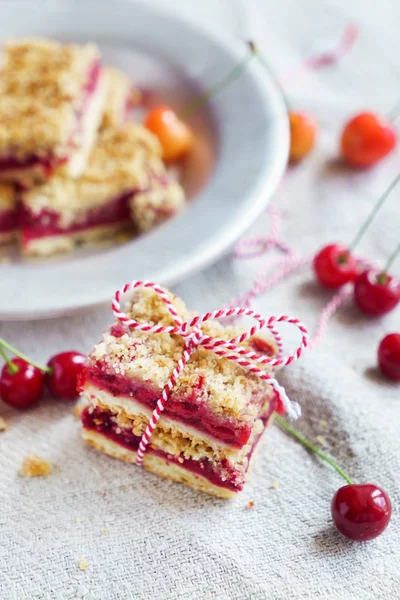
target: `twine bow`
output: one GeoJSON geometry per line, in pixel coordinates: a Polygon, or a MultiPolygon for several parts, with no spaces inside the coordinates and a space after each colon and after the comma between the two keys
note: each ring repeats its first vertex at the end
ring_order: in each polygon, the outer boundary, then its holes
{"type": "Polygon", "coordinates": [[[112,306],[113,311],[116,318],[130,328],[154,334],[167,333],[181,336],[185,343],[182,356],[175,367],[158,400],[149,422],[139,444],[136,462],[140,465],[152,434],[168,401],[171,393],[181,373],[190,359],[193,352],[200,346],[222,358],[233,361],[251,373],[270,384],[274,389],[290,417],[297,418],[301,412],[298,404],[289,400],[284,389],[271,374],[261,368],[266,365],[277,368],[287,365],[300,357],[308,342],[308,332],[298,319],[292,318],[285,315],[269,317],[268,321],[252,309],[236,307],[209,312],[185,322],[181,318],[176,311],[165,290],[153,282],[137,280],[127,284],[116,292],[112,306]],[[121,311],[121,296],[137,288],[151,288],[158,294],[172,317],[174,325],[166,326],[137,321],[121,311]],[[270,357],[260,355],[239,345],[250,338],[257,332],[265,328],[271,332],[279,347],[281,347],[281,338],[275,327],[277,323],[283,322],[295,325],[301,334],[301,342],[294,352],[286,356],[270,357]],[[243,316],[252,317],[256,322],[248,331],[227,341],[220,338],[207,335],[203,332],[201,325],[210,320],[214,320],[234,316],[243,316]]]}

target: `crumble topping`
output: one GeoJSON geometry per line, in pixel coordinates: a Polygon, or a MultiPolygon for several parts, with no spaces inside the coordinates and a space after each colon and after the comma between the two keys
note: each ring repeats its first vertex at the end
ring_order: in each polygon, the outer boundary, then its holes
{"type": "MultiPolygon", "coordinates": [[[[0,95],[0,152],[5,156],[11,155],[21,159],[25,156],[34,153],[38,156],[48,156],[49,152],[57,155],[57,147],[65,148],[75,124],[75,117],[67,105],[56,108],[44,105],[41,101],[25,97],[19,98],[0,95]]],[[[59,153],[62,157],[65,150],[59,153]]]]}
{"type": "Polygon", "coordinates": [[[46,39],[30,39],[26,40],[6,41],[4,45],[4,59],[1,73],[0,88],[0,93],[16,96],[31,96],[42,99],[54,106],[63,105],[66,101],[70,102],[79,96],[83,85],[86,81],[88,68],[94,61],[99,59],[99,52],[96,46],[92,44],[81,45],[73,44],[64,45],[58,42],[46,39]]]}
{"type": "Polygon", "coordinates": [[[153,134],[140,125],[130,125],[123,128],[110,128],[100,133],[95,147],[91,154],[85,171],[79,179],[68,179],[58,176],[52,178],[47,182],[24,193],[22,200],[25,207],[35,214],[48,210],[59,214],[58,226],[66,228],[70,225],[85,219],[88,211],[102,206],[124,194],[137,189],[144,189],[149,186],[154,173],[165,174],[165,168],[159,157],[159,143],[153,134]]]}
{"type": "Polygon", "coordinates": [[[4,183],[0,183],[0,211],[7,211],[12,210],[16,208],[17,201],[15,189],[11,184],[4,183]]]}
{"type": "Polygon", "coordinates": [[[42,458],[35,455],[31,454],[24,459],[20,471],[20,475],[24,477],[32,478],[33,477],[46,477],[50,475],[52,471],[52,467],[50,463],[46,460],[42,458]]]}
{"type": "Polygon", "coordinates": [[[8,429],[8,424],[6,420],[2,417],[0,415],[0,432],[5,431],[8,429]]]}
{"type": "Polygon", "coordinates": [[[141,159],[151,159],[155,162],[150,164],[156,173],[164,174],[164,166],[161,160],[161,147],[157,137],[143,126],[139,124],[128,123],[122,127],[110,127],[100,132],[96,145],[89,160],[85,173],[85,179],[89,181],[104,182],[110,179],[116,179],[120,181],[131,176],[132,170],[136,176],[137,169],[136,160],[141,159]]]}
{"type": "MultiPolygon", "coordinates": [[[[197,403],[205,403],[209,409],[218,414],[237,419],[254,420],[259,412],[259,400],[265,396],[266,383],[232,361],[218,357],[212,352],[200,347],[192,356],[179,378],[172,394],[173,398],[195,395],[197,403]]],[[[94,349],[91,355],[91,362],[102,362],[108,371],[122,376],[147,382],[161,390],[165,385],[178,361],[182,356],[184,342],[180,336],[171,335],[167,333],[155,334],[127,329],[117,323],[118,337],[112,334],[113,328],[103,334],[102,340],[94,349]]],[[[131,317],[154,324],[171,325],[173,321],[164,304],[157,294],[150,289],[135,290],[127,311],[131,317]]],[[[223,327],[221,323],[216,321],[210,321],[202,325],[203,331],[207,334],[227,340],[240,335],[244,329],[240,327],[223,327]]],[[[186,321],[193,315],[188,312],[182,300],[173,295],[168,294],[179,315],[186,321]]],[[[277,348],[271,335],[270,347],[277,348]]],[[[243,346],[251,347],[251,339],[250,344],[242,343],[243,346]]]]}
{"type": "Polygon", "coordinates": [[[87,80],[89,69],[100,58],[97,47],[89,44],[81,46],[76,44],[64,45],[54,41],[38,39],[28,40],[7,42],[4,47],[5,51],[0,81],[0,152],[10,150],[13,156],[22,157],[34,153],[38,155],[52,153],[59,153],[66,145],[75,126],[78,112],[83,98],[82,89],[87,80]]]}
{"type": "Polygon", "coordinates": [[[131,199],[130,204],[132,219],[139,231],[144,232],[148,231],[177,213],[182,211],[185,205],[185,195],[183,189],[179,183],[172,181],[161,181],[156,179],[152,183],[150,189],[136,194],[131,199]]]}
{"type": "Polygon", "coordinates": [[[125,122],[127,110],[128,109],[132,92],[132,84],[128,77],[120,70],[110,66],[108,66],[103,69],[106,79],[107,90],[105,111],[103,115],[102,127],[118,126],[125,122]]]}

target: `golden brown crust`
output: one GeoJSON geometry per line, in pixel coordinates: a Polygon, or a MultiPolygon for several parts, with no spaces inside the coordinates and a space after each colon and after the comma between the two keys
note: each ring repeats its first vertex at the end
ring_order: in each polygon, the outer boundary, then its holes
{"type": "Polygon", "coordinates": [[[82,91],[91,67],[99,58],[98,48],[93,45],[64,45],[50,40],[32,39],[5,43],[4,61],[0,81],[0,152],[22,158],[32,153],[46,155],[50,153],[61,156],[65,155],[65,148],[75,127],[78,112],[81,108],[82,91]]]}
{"type": "MultiPolygon", "coordinates": [[[[237,493],[229,489],[212,484],[205,478],[191,472],[158,456],[147,453],[144,457],[143,464],[145,469],[157,475],[179,483],[183,483],[199,491],[222,498],[230,498],[235,497],[237,493]]],[[[136,459],[136,452],[127,449],[108,439],[104,436],[96,432],[84,429],[82,434],[85,442],[94,448],[115,458],[131,463],[135,463],[136,459]]]]}
{"type": "MultiPolygon", "coordinates": [[[[199,403],[206,403],[208,408],[215,413],[234,420],[253,421],[259,414],[260,404],[266,396],[267,384],[232,361],[218,357],[212,352],[199,347],[192,356],[179,378],[172,395],[174,399],[180,396],[190,396],[194,390],[199,403]],[[251,402],[252,398],[258,398],[259,402],[251,402]]],[[[109,331],[105,332],[101,341],[94,349],[91,355],[91,362],[101,361],[109,372],[150,383],[154,387],[162,390],[183,353],[183,341],[181,337],[166,333],[154,334],[132,330],[127,330],[121,337],[116,337],[109,331]]],[[[157,294],[152,289],[140,289],[133,293],[132,300],[128,304],[127,311],[132,318],[156,324],[171,325],[173,321],[164,304],[157,294]]],[[[223,327],[219,321],[209,321],[203,325],[203,331],[207,334],[227,340],[234,338],[244,331],[241,327],[223,327]]],[[[188,320],[192,315],[186,308],[182,300],[173,295],[169,294],[174,307],[183,320],[188,320]]],[[[276,350],[276,344],[270,335],[269,340],[271,347],[276,350]]]]}

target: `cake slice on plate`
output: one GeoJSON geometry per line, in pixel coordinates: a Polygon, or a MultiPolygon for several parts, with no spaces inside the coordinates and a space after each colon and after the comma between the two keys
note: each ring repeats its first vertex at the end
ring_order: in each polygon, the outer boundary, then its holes
{"type": "Polygon", "coordinates": [[[0,183],[0,245],[13,241],[16,237],[18,225],[17,194],[15,188],[10,184],[4,183],[0,183]]]}
{"type": "MultiPolygon", "coordinates": [[[[143,459],[143,466],[154,473],[219,497],[231,497],[242,490],[253,452],[277,407],[276,393],[272,386],[236,363],[198,346],[179,376],[153,433],[143,459]]],[[[155,333],[135,330],[117,321],[103,336],[90,355],[81,379],[81,393],[90,403],[82,415],[84,440],[102,452],[130,462],[135,462],[140,441],[164,388],[183,353],[184,345],[182,336],[165,332],[155,333]]],[[[129,317],[141,322],[166,326],[175,324],[160,296],[154,290],[142,288],[134,291],[126,310],[129,317]]],[[[204,334],[230,341],[244,330],[236,327],[223,327],[218,321],[209,321],[201,326],[204,334]]],[[[184,322],[193,316],[179,298],[168,294],[174,309],[184,322]]],[[[262,350],[272,357],[278,352],[273,336],[263,338],[262,350]]],[[[259,347],[252,338],[240,346],[253,350],[259,347]]]]}
{"type": "Polygon", "coordinates": [[[53,41],[40,39],[7,42],[4,47],[4,58],[0,79],[0,179],[27,183],[46,180],[56,171],[71,177],[78,177],[86,167],[87,159],[94,145],[104,106],[106,91],[98,48],[94,45],[66,45],[53,41]]]}
{"type": "Polygon", "coordinates": [[[70,251],[76,246],[86,242],[115,240],[115,236],[125,230],[134,232],[137,230],[131,218],[129,202],[133,195],[150,190],[157,178],[166,178],[165,168],[160,158],[161,149],[157,138],[141,125],[127,124],[122,128],[109,127],[101,131],[84,173],[77,179],[54,177],[46,183],[21,193],[21,250],[26,255],[51,255],[56,253],[70,251]]]}

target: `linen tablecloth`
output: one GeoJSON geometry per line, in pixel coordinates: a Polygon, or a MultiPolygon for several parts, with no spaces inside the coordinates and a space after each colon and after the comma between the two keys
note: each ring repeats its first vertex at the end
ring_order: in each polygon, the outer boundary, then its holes
{"type": "MultiPolygon", "coordinates": [[[[243,494],[231,502],[214,499],[112,459],[83,446],[71,405],[49,399],[30,412],[18,413],[1,404],[0,413],[9,423],[9,430],[0,434],[0,599],[5,600],[50,600],[83,598],[87,600],[180,599],[309,600],[394,600],[400,596],[398,510],[400,475],[400,450],[398,434],[400,411],[399,387],[381,378],[376,368],[376,347],[386,332],[400,330],[399,310],[378,321],[361,315],[350,302],[335,316],[321,345],[280,375],[289,395],[301,403],[304,413],[296,426],[311,438],[325,441],[326,448],[357,481],[378,483],[388,491],[393,501],[393,519],[386,533],[367,544],[352,543],[340,536],[331,525],[329,504],[334,491],[344,483],[337,474],[311,456],[274,426],[255,461],[255,467],[243,494]],[[21,479],[17,474],[22,460],[29,452],[41,455],[56,466],[48,479],[21,479]],[[88,563],[85,572],[77,566],[81,558],[88,563]]],[[[388,112],[399,93],[398,30],[400,5],[386,0],[366,6],[364,2],[289,0],[253,2],[243,5],[247,23],[226,18],[233,33],[257,39],[277,72],[283,76],[311,51],[337,40],[349,19],[357,19],[362,33],[353,51],[338,66],[305,75],[287,91],[292,105],[312,111],[321,126],[316,150],[304,163],[290,170],[274,200],[282,212],[282,236],[306,255],[332,240],[349,242],[375,201],[399,170],[399,152],[395,153],[380,166],[367,172],[355,172],[339,166],[335,159],[340,126],[349,115],[365,107],[388,112]]],[[[37,359],[46,360],[53,353],[69,347],[87,352],[113,317],[110,307],[101,307],[80,315],[41,322],[1,323],[0,334],[37,359]]],[[[192,307],[200,311],[216,308],[248,288],[263,259],[241,262],[229,255],[202,273],[194,276],[173,289],[192,307]]],[[[315,285],[311,270],[307,267],[257,300],[254,306],[266,315],[284,312],[301,318],[312,332],[318,313],[331,295],[315,285]]],[[[360,246],[360,253],[383,262],[398,242],[400,215],[400,189],[393,194],[360,246]]],[[[250,234],[268,232],[269,218],[264,214],[250,234]]],[[[193,1],[180,7],[195,18],[203,18],[193,1]]],[[[225,27],[221,17],[210,26],[225,27]]]]}

